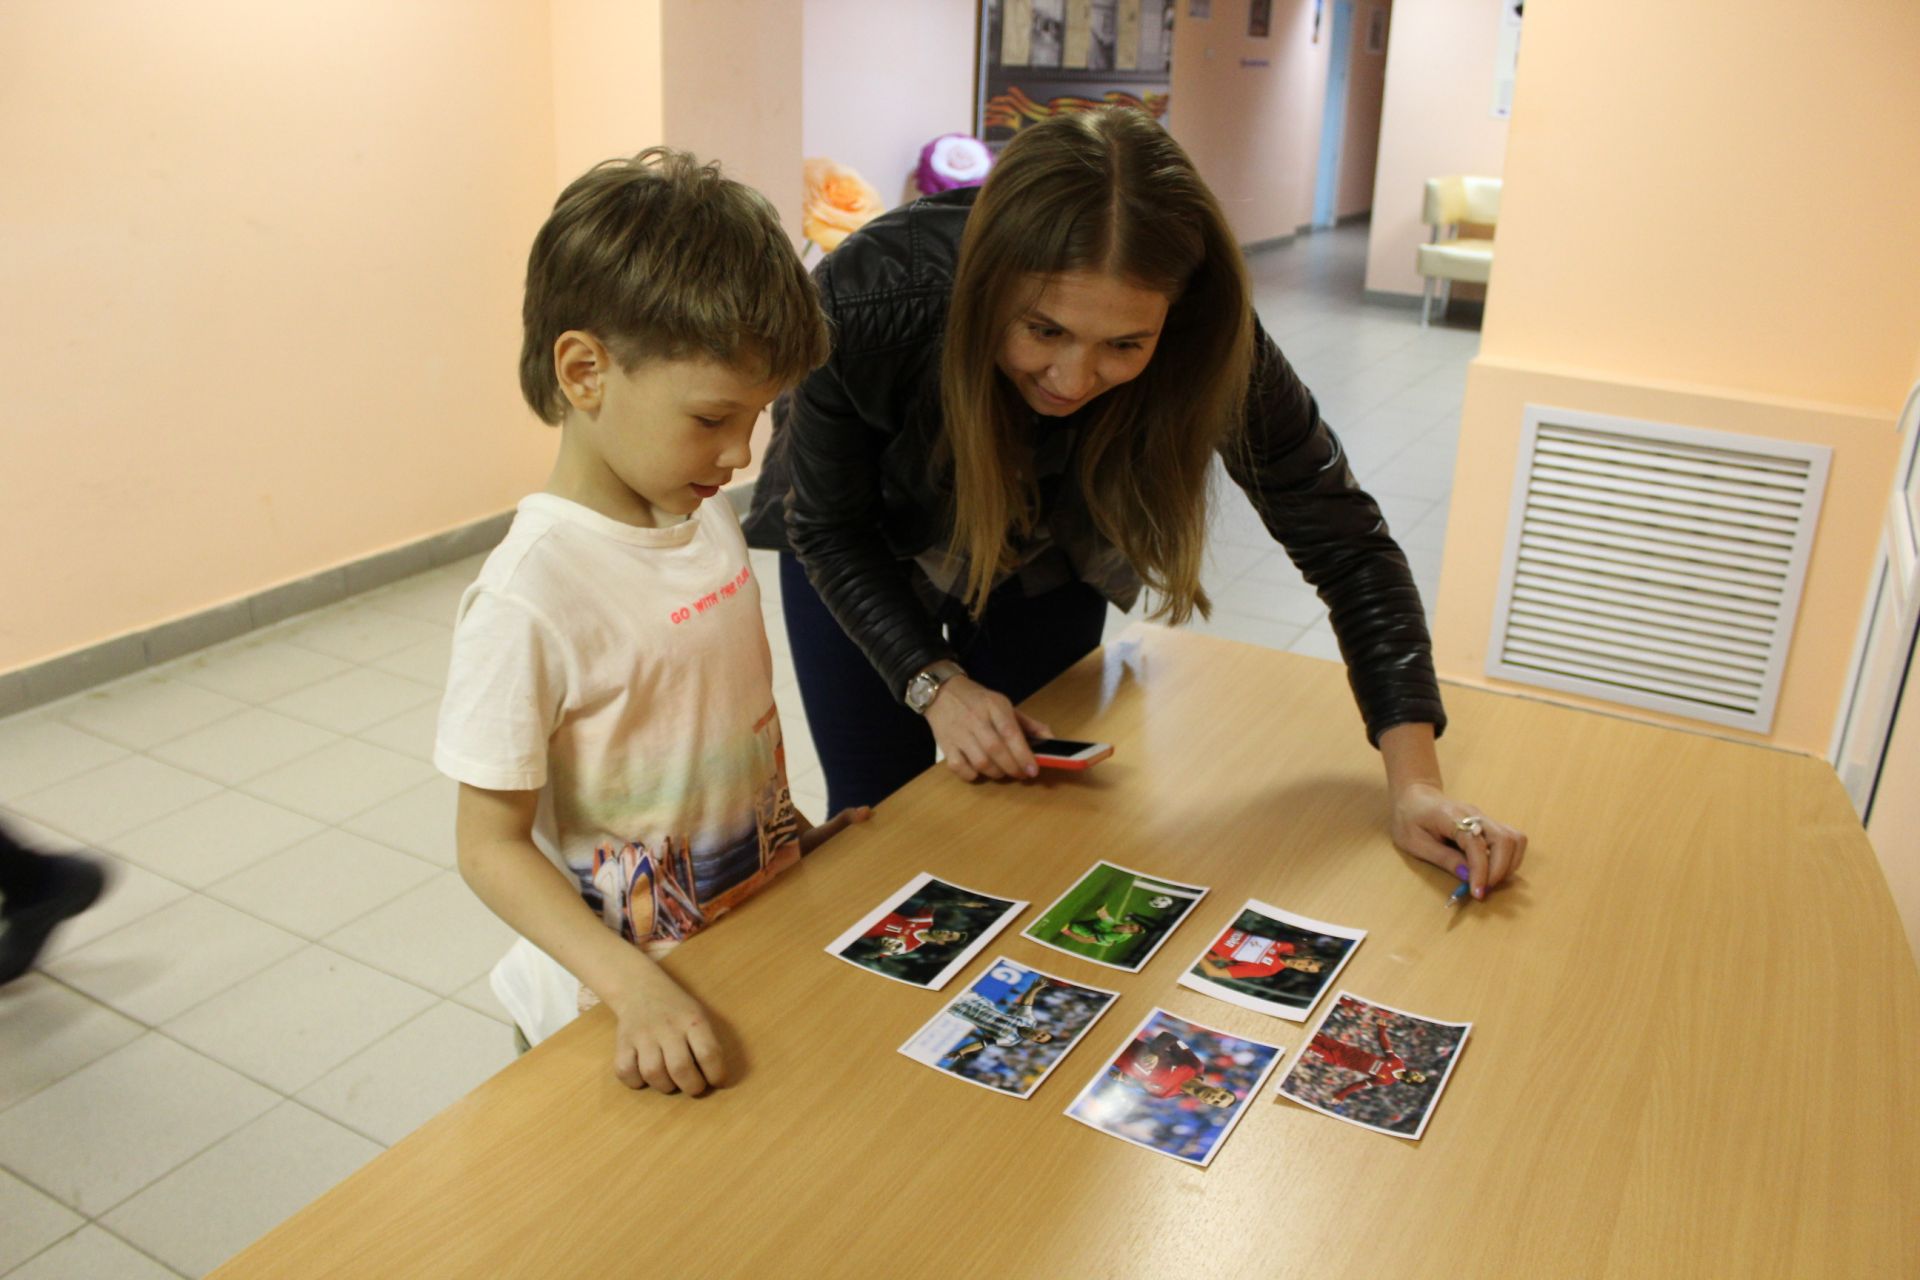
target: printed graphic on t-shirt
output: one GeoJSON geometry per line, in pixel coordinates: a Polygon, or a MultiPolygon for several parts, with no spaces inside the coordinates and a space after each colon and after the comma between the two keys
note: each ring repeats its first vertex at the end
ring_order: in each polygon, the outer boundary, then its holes
{"type": "Polygon", "coordinates": [[[701,847],[684,832],[669,832],[620,844],[605,841],[595,848],[589,882],[582,885],[583,895],[607,925],[632,942],[679,941],[699,930],[799,860],[798,821],[786,782],[784,750],[776,711],[771,706],[753,728],[774,763],[752,800],[752,820],[739,838],[701,847]]]}

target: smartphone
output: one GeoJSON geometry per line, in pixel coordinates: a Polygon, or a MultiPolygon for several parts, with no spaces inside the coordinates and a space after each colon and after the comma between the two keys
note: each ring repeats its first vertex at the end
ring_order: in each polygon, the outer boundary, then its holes
{"type": "Polygon", "coordinates": [[[1030,739],[1029,745],[1039,766],[1048,768],[1071,769],[1084,769],[1110,756],[1114,750],[1111,744],[1061,739],[1030,739]]]}

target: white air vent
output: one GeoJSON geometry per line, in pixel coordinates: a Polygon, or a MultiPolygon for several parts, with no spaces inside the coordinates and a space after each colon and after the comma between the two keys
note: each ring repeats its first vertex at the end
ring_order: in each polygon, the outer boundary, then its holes
{"type": "Polygon", "coordinates": [[[1831,453],[1822,447],[1528,405],[1488,664],[1495,677],[1762,732],[1770,729],[1831,453]]]}

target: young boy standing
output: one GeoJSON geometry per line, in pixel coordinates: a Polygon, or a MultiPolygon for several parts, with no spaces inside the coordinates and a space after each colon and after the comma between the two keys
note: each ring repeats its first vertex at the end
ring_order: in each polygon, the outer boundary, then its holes
{"type": "Polygon", "coordinates": [[[737,519],[718,491],[749,459],[749,435],[762,408],[827,356],[827,331],[814,289],[765,198],[683,153],[657,148],[594,168],[564,190],[532,246],[523,309],[522,392],[537,415],[561,429],[559,453],[544,491],[522,500],[510,530],[461,601],[435,752],[436,767],[461,783],[456,833],[460,871],[479,896],[524,938],[495,972],[495,989],[586,988],[563,1010],[508,1006],[536,1042],[597,998],[616,1015],[615,1072],[629,1086],[698,1093],[725,1080],[724,1056],[703,1010],[652,959],[753,893],[861,811],[814,829],[792,807],[758,591],[737,519]]]}

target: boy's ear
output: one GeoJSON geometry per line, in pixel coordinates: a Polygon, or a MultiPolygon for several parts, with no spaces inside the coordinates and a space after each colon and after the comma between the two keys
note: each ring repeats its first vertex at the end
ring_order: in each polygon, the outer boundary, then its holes
{"type": "Polygon", "coordinates": [[[553,355],[555,375],[563,394],[574,409],[588,413],[597,412],[604,394],[605,380],[613,368],[610,353],[595,335],[581,330],[566,330],[555,340],[553,355]]]}

